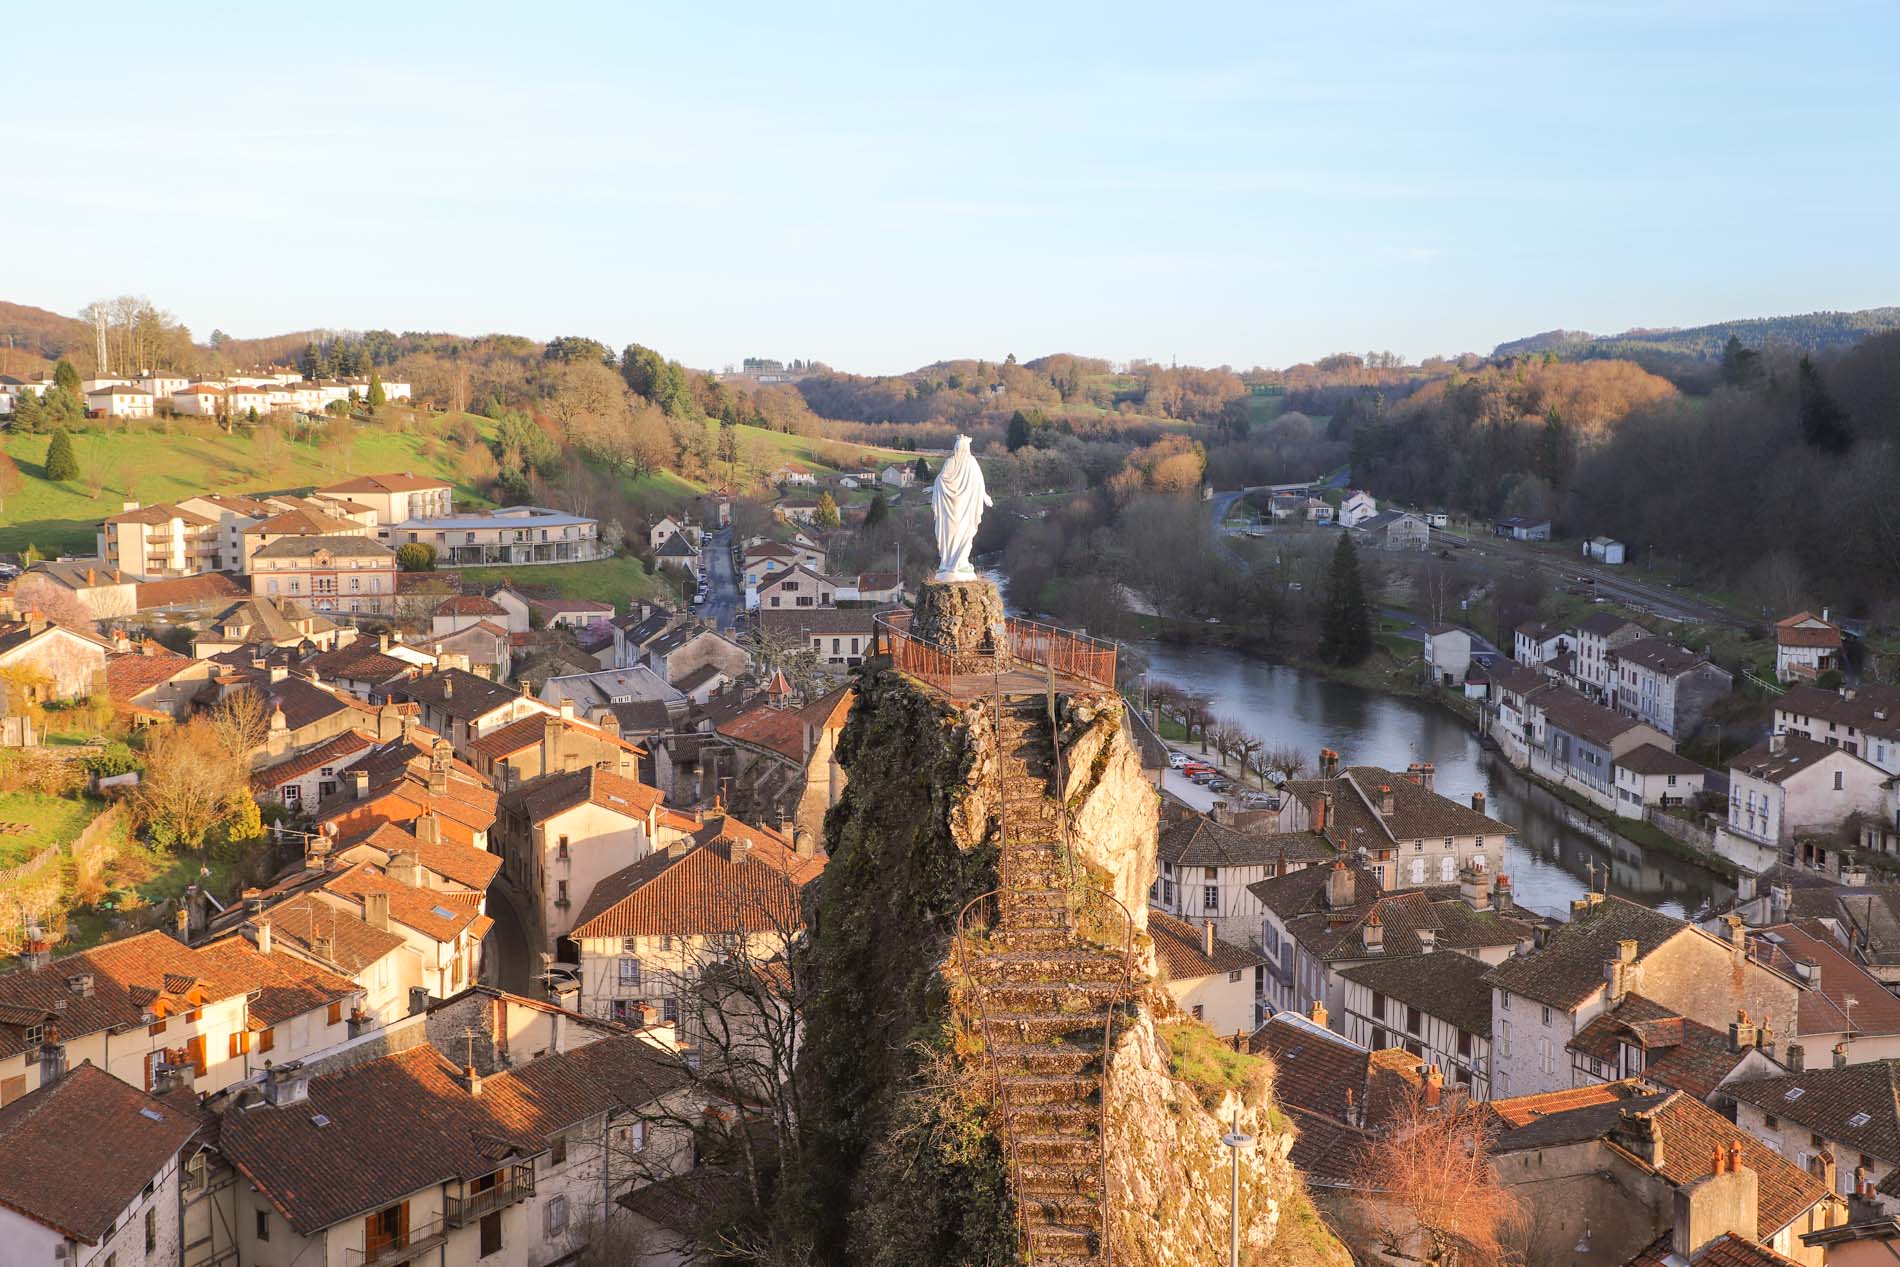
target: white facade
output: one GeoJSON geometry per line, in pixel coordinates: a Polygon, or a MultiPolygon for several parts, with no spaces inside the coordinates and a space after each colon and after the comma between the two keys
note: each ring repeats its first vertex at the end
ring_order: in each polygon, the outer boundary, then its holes
{"type": "MultiPolygon", "coordinates": [[[[181,1248],[178,1158],[174,1154],[153,1178],[152,1186],[116,1217],[112,1231],[96,1245],[81,1244],[48,1226],[0,1205],[0,1256],[7,1264],[46,1264],[52,1267],[141,1267],[145,1264],[167,1267],[180,1261],[181,1248]]],[[[76,1174],[71,1182],[84,1182],[76,1174]]]]}
{"type": "Polygon", "coordinates": [[[1336,518],[1340,526],[1350,528],[1375,516],[1378,512],[1376,499],[1370,494],[1362,490],[1352,490],[1346,496],[1339,507],[1336,518]]]}
{"type": "Polygon", "coordinates": [[[1342,977],[1344,1011],[1338,1014],[1341,1030],[1349,1040],[1374,1050],[1397,1046],[1417,1049],[1415,1054],[1444,1074],[1447,1085],[1468,1087],[1473,1100],[1490,1099],[1490,1035],[1471,1033],[1425,1010],[1385,996],[1366,985],[1342,977]]]}
{"type": "Polygon", "coordinates": [[[1762,843],[1786,843],[1802,832],[1830,830],[1856,811],[1880,816],[1885,806],[1884,771],[1839,749],[1830,749],[1805,768],[1776,781],[1753,774],[1738,766],[1730,770],[1729,830],[1762,843]]]}
{"type": "Polygon", "coordinates": [[[154,400],[151,393],[139,388],[124,386],[109,386],[87,391],[85,400],[87,411],[114,418],[151,418],[154,413],[154,400]]]}

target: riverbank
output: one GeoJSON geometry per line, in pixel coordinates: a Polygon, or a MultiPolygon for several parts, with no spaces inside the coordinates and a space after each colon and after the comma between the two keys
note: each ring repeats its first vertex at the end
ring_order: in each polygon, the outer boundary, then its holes
{"type": "MultiPolygon", "coordinates": [[[[1422,671],[1422,646],[1382,627],[1374,654],[1357,666],[1332,665],[1314,657],[1291,656],[1240,626],[1203,626],[1188,622],[1160,619],[1143,623],[1155,626],[1155,641],[1165,644],[1213,647],[1255,658],[1265,663],[1378,696],[1411,702],[1453,715],[1473,738],[1485,745],[1480,723],[1480,704],[1428,684],[1422,671]]],[[[1541,790],[1596,827],[1648,855],[1664,855],[1681,861],[1732,885],[1744,871],[1730,860],[1698,850],[1643,821],[1623,818],[1566,789],[1502,759],[1497,764],[1525,786],[1541,790]]],[[[1210,752],[1209,762],[1227,766],[1210,752]]]]}

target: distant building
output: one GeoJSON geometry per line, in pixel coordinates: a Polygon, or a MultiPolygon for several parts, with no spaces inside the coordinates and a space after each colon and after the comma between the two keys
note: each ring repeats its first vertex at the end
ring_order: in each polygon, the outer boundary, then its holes
{"type": "Polygon", "coordinates": [[[1377,501],[1371,494],[1362,490],[1350,490],[1341,502],[1336,518],[1341,526],[1349,528],[1356,527],[1377,515],[1377,501]]]}
{"type": "Polygon", "coordinates": [[[114,385],[86,391],[86,407],[89,413],[106,418],[151,418],[154,413],[154,400],[151,393],[141,388],[125,385],[114,385]]]}
{"type": "Polygon", "coordinates": [[[1625,549],[1624,544],[1609,537],[1598,536],[1585,541],[1583,549],[1584,557],[1612,566],[1622,565],[1625,561],[1625,549]]]}
{"type": "Polygon", "coordinates": [[[1551,537],[1551,525],[1549,519],[1521,516],[1498,518],[1493,525],[1494,535],[1521,541],[1548,541],[1551,537]]]}
{"type": "Polygon", "coordinates": [[[368,507],[375,512],[377,526],[386,529],[412,519],[434,519],[447,517],[452,511],[451,487],[446,481],[432,477],[416,477],[405,472],[365,475],[317,489],[313,495],[316,499],[341,500],[368,507]]]}
{"type": "Polygon", "coordinates": [[[1777,680],[1781,682],[1812,680],[1822,673],[1840,668],[1843,645],[1842,629],[1828,619],[1829,612],[1825,608],[1819,617],[1804,610],[1776,623],[1777,658],[1776,663],[1777,680]]]}
{"type": "Polygon", "coordinates": [[[354,536],[285,537],[257,550],[252,556],[252,595],[303,600],[316,612],[384,615],[394,610],[397,570],[393,551],[370,538],[354,536]]]}
{"type": "Polygon", "coordinates": [[[1390,550],[1425,550],[1429,547],[1430,529],[1423,519],[1408,512],[1388,510],[1347,523],[1343,518],[1342,523],[1363,535],[1375,545],[1390,550]]]}
{"type": "Polygon", "coordinates": [[[519,505],[476,513],[438,518],[411,518],[395,524],[383,534],[391,547],[418,542],[435,546],[439,564],[452,567],[538,564],[586,561],[607,557],[611,552],[600,540],[597,520],[543,507],[519,505]]]}

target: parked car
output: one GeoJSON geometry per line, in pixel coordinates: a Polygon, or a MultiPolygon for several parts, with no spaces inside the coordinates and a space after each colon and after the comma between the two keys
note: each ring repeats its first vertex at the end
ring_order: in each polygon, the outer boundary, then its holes
{"type": "Polygon", "coordinates": [[[1199,785],[1205,786],[1214,782],[1217,777],[1212,770],[1202,770],[1189,775],[1191,781],[1199,785]]]}
{"type": "Polygon", "coordinates": [[[1234,790],[1235,785],[1231,781],[1224,778],[1216,777],[1206,785],[1211,792],[1224,793],[1234,790]]]}
{"type": "Polygon", "coordinates": [[[1186,754],[1178,751],[1170,751],[1169,756],[1170,766],[1175,769],[1183,769],[1192,763],[1193,759],[1186,754]]]}
{"type": "Polygon", "coordinates": [[[1275,794],[1263,791],[1250,791],[1242,794],[1239,801],[1243,807],[1254,809],[1280,809],[1280,798],[1275,794]]]}

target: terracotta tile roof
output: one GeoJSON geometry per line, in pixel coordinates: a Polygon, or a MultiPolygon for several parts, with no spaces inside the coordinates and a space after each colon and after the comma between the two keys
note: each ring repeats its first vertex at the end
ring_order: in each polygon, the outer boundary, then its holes
{"type": "Polygon", "coordinates": [[[572,731],[589,740],[637,753],[644,751],[636,745],[609,733],[599,727],[573,719],[561,719],[549,713],[526,717],[490,732],[468,744],[466,750],[471,758],[497,760],[539,745],[543,741],[550,719],[563,729],[572,731]]]}
{"type": "Polygon", "coordinates": [[[1605,985],[1603,964],[1616,956],[1619,941],[1636,941],[1638,960],[1689,928],[1686,923],[1616,896],[1603,897],[1599,904],[1573,916],[1570,922],[1552,930],[1543,948],[1507,960],[1490,971],[1492,985],[1568,1011],[1605,985]]]}
{"type": "Polygon", "coordinates": [[[175,518],[188,527],[199,527],[211,525],[213,521],[203,516],[173,504],[155,504],[120,513],[107,518],[103,521],[108,524],[131,523],[149,525],[169,524],[175,518]]]}
{"type": "Polygon", "coordinates": [[[1724,1088],[1739,1100],[1799,1124],[1827,1138],[1896,1166],[1900,1161],[1900,1060],[1884,1059],[1839,1068],[1825,1067],[1772,1077],[1735,1081],[1724,1088]]]}
{"type": "Polygon", "coordinates": [[[695,839],[658,851],[596,884],[570,935],[575,938],[788,932],[799,922],[799,887],[823,869],[825,857],[801,858],[775,833],[724,817],[702,828],[695,839]]]}
{"type": "Polygon", "coordinates": [[[1798,733],[1788,733],[1774,737],[1782,743],[1782,750],[1778,752],[1772,748],[1773,740],[1755,746],[1730,761],[1730,769],[1763,781],[1779,784],[1807,771],[1833,755],[1839,755],[1850,761],[1859,763],[1862,759],[1839,748],[1806,737],[1798,733]]]}
{"type": "Polygon", "coordinates": [[[291,781],[327,765],[347,766],[352,758],[376,745],[374,737],[360,730],[352,728],[315,747],[281,762],[254,770],[250,777],[252,791],[260,795],[274,790],[291,781]]]}
{"type": "Polygon", "coordinates": [[[138,582],[135,588],[135,601],[140,612],[165,607],[232,600],[243,597],[247,591],[242,584],[227,573],[210,572],[191,576],[164,580],[138,582]]]}
{"type": "Polygon", "coordinates": [[[1250,1052],[1269,1056],[1275,1064],[1275,1099],[1341,1121],[1346,1120],[1353,1109],[1362,1105],[1371,1051],[1298,1014],[1284,1010],[1269,1018],[1249,1039],[1250,1052]]]}
{"type": "Polygon", "coordinates": [[[455,1067],[433,1047],[421,1047],[312,1078],[305,1102],[283,1106],[260,1105],[225,1115],[220,1148],[300,1232],[307,1235],[436,1184],[485,1177],[517,1158],[545,1153],[552,1136],[611,1109],[649,1104],[687,1084],[688,1074],[637,1035],[604,1038],[565,1053],[547,1056],[484,1080],[475,1095],[457,1080],[455,1067]],[[391,1132],[390,1122],[404,1122],[405,1130],[391,1132]]]}
{"type": "Polygon", "coordinates": [[[451,488],[447,482],[438,478],[416,477],[407,473],[385,473],[360,476],[315,490],[323,494],[379,493],[402,492],[451,488]]]}
{"type": "Polygon", "coordinates": [[[1155,948],[1157,959],[1168,980],[1185,981],[1220,973],[1249,970],[1267,960],[1263,954],[1216,938],[1212,957],[1205,954],[1204,932],[1184,920],[1151,907],[1148,914],[1148,929],[1155,948]]]}
{"type": "Polygon", "coordinates": [[[209,975],[222,979],[235,989],[256,992],[248,1007],[252,1030],[271,1027],[334,1002],[348,1000],[362,991],[353,981],[309,963],[293,955],[275,950],[267,956],[243,936],[230,936],[197,948],[209,975]]]}
{"type": "Polygon", "coordinates": [[[341,713],[352,713],[367,718],[373,716],[373,711],[366,703],[347,693],[335,691],[293,675],[273,682],[264,676],[254,676],[249,684],[266,696],[267,710],[281,710],[288,728],[294,732],[341,713]]]}
{"type": "Polygon", "coordinates": [[[196,952],[165,934],[153,930],[54,960],[44,968],[0,974],[0,1006],[12,1020],[0,1016],[0,1059],[24,1051],[27,1015],[56,1015],[62,1034],[71,1039],[105,1030],[145,1024],[145,1011],[156,1003],[163,1010],[173,1010],[188,991],[212,1002],[239,992],[208,974],[196,952]],[[91,976],[91,994],[75,990],[70,982],[83,975],[91,976]]]}
{"type": "Polygon", "coordinates": [[[1285,1110],[1298,1132],[1288,1159],[1309,1181],[1328,1186],[1351,1186],[1356,1184],[1361,1173],[1363,1155],[1374,1140],[1369,1133],[1321,1114],[1314,1113],[1291,1103],[1282,1103],[1277,1106],[1285,1110]]]}
{"type": "Polygon", "coordinates": [[[244,528],[244,536],[313,536],[350,535],[359,531],[362,525],[329,514],[300,509],[291,509],[269,517],[244,528]]]}
{"type": "Polygon", "coordinates": [[[1779,646],[1826,648],[1839,648],[1843,644],[1840,628],[1806,611],[1801,611],[1776,623],[1776,641],[1779,646]]]}
{"type": "Polygon", "coordinates": [[[1227,826],[1199,814],[1177,818],[1163,826],[1157,842],[1157,859],[1178,866],[1259,866],[1290,862],[1309,864],[1332,861],[1340,852],[1324,837],[1312,832],[1250,832],[1227,826]]]}
{"type": "Polygon", "coordinates": [[[389,919],[441,942],[451,942],[458,938],[480,914],[473,904],[458,900],[467,896],[444,891],[419,889],[390,880],[382,871],[361,862],[337,874],[322,885],[325,891],[365,904],[369,895],[388,895],[389,919]]]}
{"type": "Polygon", "coordinates": [[[771,750],[794,763],[802,763],[805,757],[803,720],[799,711],[761,703],[718,725],[715,730],[721,736],[771,750]]]}
{"type": "Polygon", "coordinates": [[[1338,778],[1291,781],[1286,789],[1310,806],[1325,792],[1333,795],[1333,808],[1328,834],[1336,840],[1351,838],[1355,828],[1363,831],[1371,842],[1382,839],[1397,842],[1469,835],[1504,838],[1516,829],[1458,801],[1428,790],[1402,773],[1371,766],[1355,766],[1344,770],[1338,778]],[[1389,815],[1380,812],[1381,788],[1391,788],[1393,808],[1389,815]]]}
{"type": "Polygon", "coordinates": [[[1882,736],[1893,737],[1900,736],[1900,687],[1871,683],[1863,683],[1849,691],[1835,691],[1806,685],[1794,686],[1773,702],[1776,712],[1820,720],[1882,736]]]}
{"type": "Polygon", "coordinates": [[[873,631],[874,618],[882,609],[866,606],[858,607],[769,609],[756,613],[760,626],[775,634],[804,636],[860,634],[867,636],[873,631]]]}
{"type": "Polygon", "coordinates": [[[507,616],[507,610],[489,598],[476,594],[460,594],[446,599],[435,609],[435,615],[507,616]]]}
{"type": "Polygon", "coordinates": [[[1861,1036],[1900,1035],[1900,1001],[1842,949],[1818,924],[1784,923],[1757,930],[1751,940],[1751,954],[1799,978],[1794,964],[1809,964],[1818,975],[1818,982],[1801,990],[1797,1002],[1797,1036],[1853,1032],[1861,1036]],[[1768,946],[1778,945],[1779,955],[1771,958],[1760,953],[1768,946]]]}
{"type": "MultiPolygon", "coordinates": [[[[1801,1267],[1794,1260],[1787,1258],[1752,1239],[1723,1233],[1701,1249],[1694,1260],[1698,1267],[1801,1267]]],[[[1689,1260],[1674,1251],[1673,1233],[1666,1233],[1627,1262],[1624,1267],[1683,1267],[1689,1260]]]]}
{"type": "Polygon", "coordinates": [[[311,893],[304,893],[269,907],[251,922],[270,922],[274,937],[306,954],[351,973],[358,973],[406,944],[402,935],[393,931],[374,928],[352,913],[311,893]]]}
{"type": "Polygon", "coordinates": [[[589,767],[579,770],[546,774],[523,782],[502,795],[499,805],[506,810],[520,807],[534,824],[586,802],[631,818],[643,819],[662,802],[662,794],[656,789],[598,767],[589,767]]]}
{"type": "Polygon", "coordinates": [[[502,865],[502,857],[490,851],[448,840],[425,841],[394,823],[379,823],[369,829],[352,835],[340,835],[334,846],[335,855],[341,857],[362,846],[376,854],[379,866],[397,853],[406,851],[415,854],[419,866],[449,881],[479,891],[485,891],[502,865]]]}
{"type": "MultiPolygon", "coordinates": [[[[1456,953],[1435,952],[1359,965],[1342,971],[1341,976],[1398,1002],[1444,1020],[1463,1031],[1489,1038],[1491,1032],[1492,990],[1485,978],[1489,966],[1476,959],[1456,953]]],[[[1396,1032],[1404,1029],[1402,1018],[1388,1018],[1389,1027],[1396,1032]]]]}
{"type": "Polygon", "coordinates": [[[1615,759],[1615,766],[1643,775],[1706,775],[1708,771],[1697,763],[1652,743],[1644,743],[1615,759]]]}
{"type": "Polygon", "coordinates": [[[1747,1051],[1731,1052],[1727,1034],[1680,1016],[1673,1010],[1637,994],[1630,994],[1617,1006],[1597,1015],[1567,1044],[1565,1049],[1616,1066],[1621,1044],[1631,1043],[1644,1052],[1642,1078],[1666,1088],[1686,1091],[1705,1101],[1722,1081],[1747,1056],[1747,1051]]]}
{"type": "Polygon", "coordinates": [[[141,693],[166,682],[201,663],[189,657],[163,651],[153,654],[135,651],[107,657],[106,665],[106,684],[108,696],[121,703],[130,703],[141,693]]]}
{"type": "Polygon", "coordinates": [[[133,1087],[86,1062],[71,1070],[66,1076],[0,1108],[0,1147],[8,1161],[0,1170],[0,1204],[43,1226],[88,1245],[97,1245],[114,1230],[115,1222],[199,1129],[199,1118],[133,1087]]]}

